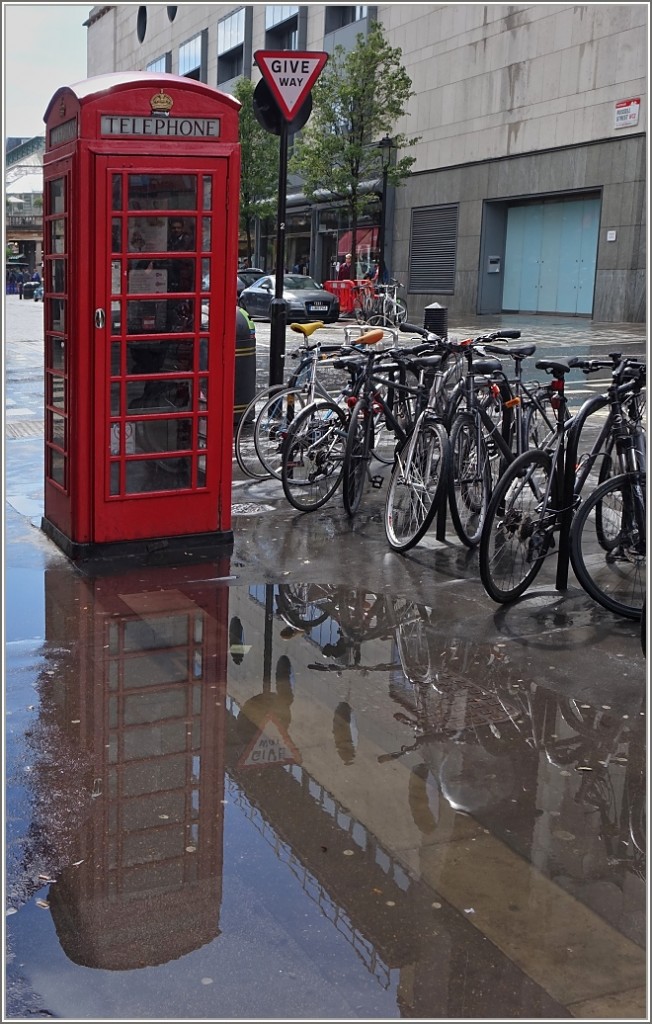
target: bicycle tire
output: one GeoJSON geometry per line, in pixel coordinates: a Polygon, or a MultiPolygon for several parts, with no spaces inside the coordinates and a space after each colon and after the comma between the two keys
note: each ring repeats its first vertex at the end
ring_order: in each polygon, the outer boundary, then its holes
{"type": "Polygon", "coordinates": [[[552,539],[551,520],[542,507],[542,496],[546,491],[552,470],[552,459],[548,453],[533,449],[517,457],[501,477],[490,500],[482,531],[479,548],[479,567],[481,581],[487,594],[498,603],[507,603],[521,596],[528,588],[539,573],[552,539]]]}
{"type": "Polygon", "coordinates": [[[254,423],[254,445],[256,454],[261,465],[266,470],[268,475],[280,480],[282,460],[282,444],[290,424],[306,404],[306,393],[301,389],[289,388],[271,395],[259,411],[254,423]]]}
{"type": "Polygon", "coordinates": [[[492,488],[491,466],[488,448],[481,433],[479,437],[475,418],[470,413],[460,413],[454,420],[450,433],[451,468],[449,490],[449,503],[452,523],[458,538],[467,546],[473,549],[479,542],[492,488]]]}
{"type": "Polygon", "coordinates": [[[296,628],[303,630],[308,630],[319,625],[332,615],[332,596],[327,593],[320,593],[323,588],[313,584],[295,583],[297,584],[279,584],[276,597],[278,612],[287,622],[296,628]],[[320,599],[327,604],[325,610],[320,607],[320,599]]]}
{"type": "Polygon", "coordinates": [[[394,550],[402,553],[415,546],[423,537],[429,528],[446,494],[446,486],[449,473],[450,447],[447,433],[442,424],[427,419],[425,415],[397,454],[388,485],[384,515],[385,531],[388,542],[394,550]]]}
{"type": "Polygon", "coordinates": [[[404,300],[397,298],[396,301],[396,323],[401,324],[408,321],[408,307],[404,300]]]}
{"type": "MultiPolygon", "coordinates": [[[[551,403],[551,396],[547,388],[535,393],[536,398],[541,408],[534,404],[527,404],[524,429],[524,441],[528,449],[536,449],[549,450],[553,447],[557,437],[557,425],[556,414],[551,403]]],[[[567,408],[565,419],[570,419],[571,413],[567,408]]]]}
{"type": "Polygon", "coordinates": [[[392,322],[387,316],[382,313],[372,313],[367,321],[370,326],[383,327],[389,327],[393,326],[392,322]]]}
{"type": "MultiPolygon", "coordinates": [[[[494,426],[494,430],[499,432],[510,450],[514,450],[515,423],[511,407],[507,404],[513,396],[509,384],[505,381],[499,381],[496,389],[491,385],[481,387],[478,392],[478,399],[484,412],[488,415],[494,426]]],[[[492,436],[487,433],[483,424],[483,428],[491,470],[491,490],[506,467],[506,459],[492,436]]]]}
{"type": "Polygon", "coordinates": [[[344,454],[342,477],[342,494],[344,507],[348,516],[352,518],[359,509],[364,491],[374,440],[373,435],[374,423],[373,416],[365,398],[358,400],[350,416],[344,454]]]}
{"type": "Polygon", "coordinates": [[[570,558],[574,573],[583,588],[592,598],[609,611],[630,619],[640,619],[646,587],[646,519],[645,496],[646,476],[641,473],[630,473],[608,478],[593,491],[580,506],[572,522],[570,537],[570,558]],[[605,546],[604,531],[609,521],[609,545],[605,546]]]}
{"type": "Polygon", "coordinates": [[[347,418],[339,406],[324,399],[320,399],[304,408],[293,422],[283,443],[281,477],[283,490],[290,504],[299,511],[306,512],[315,510],[327,502],[337,489],[341,481],[347,428],[347,418]]]}
{"type": "MultiPolygon", "coordinates": [[[[412,430],[419,412],[417,405],[418,401],[416,393],[404,392],[399,385],[393,388],[382,386],[383,396],[390,407],[393,415],[401,427],[404,435],[398,435],[389,421],[385,410],[378,404],[374,417],[374,429],[373,456],[384,465],[393,465],[395,458],[397,447],[412,430]]],[[[419,384],[419,376],[408,366],[405,370],[405,385],[416,392],[419,384]]]]}
{"type": "Polygon", "coordinates": [[[437,372],[437,388],[432,410],[435,414],[445,425],[449,432],[455,415],[460,411],[464,396],[462,392],[461,384],[464,372],[464,357],[456,353],[443,353],[441,364],[437,372]]]}
{"type": "Polygon", "coordinates": [[[234,437],[234,451],[237,463],[244,474],[254,479],[267,479],[271,475],[261,461],[256,450],[254,436],[256,421],[260,412],[272,395],[285,389],[276,384],[259,391],[251,400],[244,411],[237,425],[234,437]]]}

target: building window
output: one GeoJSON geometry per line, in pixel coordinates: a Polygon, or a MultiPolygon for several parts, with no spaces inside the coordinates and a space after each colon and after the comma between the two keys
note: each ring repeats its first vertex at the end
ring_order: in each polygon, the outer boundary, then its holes
{"type": "Polygon", "coordinates": [[[146,6],[139,6],[137,14],[137,37],[139,42],[142,43],[145,38],[147,26],[147,10],[146,6]]]}
{"type": "Polygon", "coordinates": [[[267,5],[265,15],[265,27],[267,31],[277,26],[293,17],[297,17],[299,8],[295,5],[267,5]]]}
{"type": "Polygon", "coordinates": [[[166,57],[168,55],[164,55],[158,58],[157,58],[146,65],[146,71],[154,73],[166,73],[168,69],[166,57]]]}
{"type": "Polygon", "coordinates": [[[458,214],[458,204],[445,205],[412,210],[409,264],[409,292],[454,294],[455,280],[458,214]]]}
{"type": "Polygon", "coordinates": [[[244,44],[245,22],[245,12],[243,8],[232,13],[218,22],[217,52],[219,57],[233,49],[244,44]]]}
{"type": "Polygon", "coordinates": [[[201,33],[179,47],[179,75],[191,78],[195,80],[202,81],[201,71],[202,63],[202,37],[201,33]]]}
{"type": "Polygon", "coordinates": [[[289,50],[298,48],[298,21],[299,7],[292,5],[273,5],[266,8],[265,21],[266,28],[265,43],[266,48],[274,50],[289,50]]]}
{"type": "Polygon", "coordinates": [[[346,26],[367,18],[369,9],[367,5],[352,5],[348,6],[330,6],[326,8],[325,17],[325,34],[328,34],[346,26]]]}
{"type": "Polygon", "coordinates": [[[241,9],[227,16],[218,23],[217,51],[218,55],[218,74],[217,79],[218,85],[226,82],[243,74],[244,66],[245,10],[241,9]]]}

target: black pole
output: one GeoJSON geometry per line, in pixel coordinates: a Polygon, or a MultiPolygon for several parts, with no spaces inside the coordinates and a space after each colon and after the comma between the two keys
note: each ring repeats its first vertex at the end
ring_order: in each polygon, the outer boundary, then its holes
{"type": "Polygon", "coordinates": [[[265,584],[265,616],[264,639],[263,664],[263,693],[269,693],[271,689],[271,673],[273,638],[274,602],[274,584],[265,584]]]}
{"type": "Polygon", "coordinates": [[[381,213],[379,232],[379,267],[378,282],[385,282],[386,278],[385,255],[385,235],[386,213],[387,177],[388,175],[387,166],[383,160],[382,182],[381,213]]]}
{"type": "Polygon", "coordinates": [[[270,305],[270,359],[269,382],[270,386],[282,383],[284,378],[285,336],[287,321],[287,305],[283,297],[285,249],[287,166],[288,132],[287,122],[282,118],[280,129],[279,177],[276,249],[276,271],[275,296],[270,305]]]}

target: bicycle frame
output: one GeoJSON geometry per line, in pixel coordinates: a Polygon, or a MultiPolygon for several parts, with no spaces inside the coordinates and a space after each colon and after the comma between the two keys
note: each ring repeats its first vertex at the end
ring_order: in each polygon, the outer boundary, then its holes
{"type": "MultiPolygon", "coordinates": [[[[569,540],[573,514],[584,486],[596,461],[604,451],[605,442],[618,426],[618,417],[622,421],[622,409],[617,392],[610,395],[611,387],[607,393],[586,400],[576,414],[566,423],[564,434],[568,433],[563,485],[563,495],[564,507],[560,523],[559,549],[557,566],[556,589],[563,590],[567,588],[570,553],[569,540]],[[578,461],[579,444],[582,431],[589,417],[610,404],[611,409],[589,453],[578,461]]],[[[637,448],[635,443],[624,448],[624,439],[616,434],[616,446],[621,472],[635,472],[644,468],[644,456],[637,448]]]]}

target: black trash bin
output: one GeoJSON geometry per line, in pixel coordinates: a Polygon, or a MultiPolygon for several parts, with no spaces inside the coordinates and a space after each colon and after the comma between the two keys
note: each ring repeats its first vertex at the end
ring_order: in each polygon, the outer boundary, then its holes
{"type": "Polygon", "coordinates": [[[36,282],[28,281],[23,284],[23,299],[33,299],[34,293],[36,286],[36,282]]]}
{"type": "Polygon", "coordinates": [[[234,402],[234,426],[238,423],[247,407],[253,398],[256,390],[256,335],[254,323],[249,316],[241,307],[237,307],[236,318],[235,375],[234,402]]]}
{"type": "Polygon", "coordinates": [[[442,307],[437,302],[425,307],[424,314],[424,328],[430,332],[435,334],[442,338],[446,338],[448,333],[448,311],[447,307],[442,307]]]}

